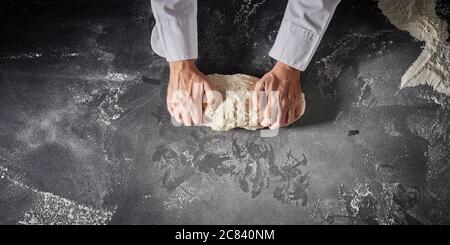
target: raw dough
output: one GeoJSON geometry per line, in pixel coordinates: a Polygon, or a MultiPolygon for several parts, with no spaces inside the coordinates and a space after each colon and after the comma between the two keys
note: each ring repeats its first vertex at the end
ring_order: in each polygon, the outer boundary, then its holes
{"type": "Polygon", "coordinates": [[[408,87],[412,87],[426,84],[431,86],[438,92],[450,95],[450,46],[446,41],[449,35],[446,21],[438,17],[435,10],[436,6],[436,0],[380,0],[378,5],[382,12],[389,20],[392,24],[401,30],[408,31],[412,36],[425,43],[424,49],[418,58],[414,63],[406,72],[401,79],[401,88],[408,87]]]}
{"type": "MultiPolygon", "coordinates": [[[[250,130],[255,130],[263,127],[257,123],[258,114],[249,108],[249,103],[251,99],[251,92],[259,78],[243,74],[227,75],[213,74],[206,77],[209,82],[221,93],[223,100],[214,111],[212,108],[206,107],[204,114],[206,123],[205,125],[216,131],[227,131],[234,128],[244,128],[250,130]]],[[[304,94],[301,93],[302,108],[301,113],[303,115],[306,103],[304,94]]]]}

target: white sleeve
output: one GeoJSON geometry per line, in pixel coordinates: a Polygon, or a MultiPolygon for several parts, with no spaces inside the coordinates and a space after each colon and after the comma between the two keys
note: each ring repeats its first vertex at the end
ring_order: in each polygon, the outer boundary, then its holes
{"type": "Polygon", "coordinates": [[[152,49],[158,55],[166,58],[168,62],[180,60],[197,59],[198,55],[197,19],[197,0],[151,0],[151,4],[152,10],[156,23],[152,31],[151,40],[152,49]]]}
{"type": "Polygon", "coordinates": [[[289,0],[284,17],[281,23],[277,37],[269,55],[273,58],[299,70],[304,71],[310,62],[330,22],[334,12],[340,0],[289,0]]]}

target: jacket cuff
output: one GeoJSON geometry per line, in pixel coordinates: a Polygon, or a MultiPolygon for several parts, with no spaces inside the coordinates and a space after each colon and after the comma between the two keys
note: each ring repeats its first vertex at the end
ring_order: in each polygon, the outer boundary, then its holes
{"type": "Polygon", "coordinates": [[[151,42],[152,48],[155,53],[163,57],[165,57],[168,62],[181,60],[196,59],[198,58],[198,48],[197,25],[197,19],[187,19],[161,20],[157,21],[152,33],[151,42]]]}
{"type": "Polygon", "coordinates": [[[289,22],[284,19],[282,22],[274,44],[269,54],[273,58],[292,67],[302,71],[306,69],[310,62],[320,41],[318,35],[303,27],[289,22]]]}

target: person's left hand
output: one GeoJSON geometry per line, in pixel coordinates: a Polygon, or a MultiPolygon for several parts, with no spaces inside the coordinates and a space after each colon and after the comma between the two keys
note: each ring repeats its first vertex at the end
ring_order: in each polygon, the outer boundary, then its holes
{"type": "Polygon", "coordinates": [[[253,109],[258,112],[259,117],[258,122],[264,127],[269,127],[272,129],[288,126],[296,121],[301,117],[303,102],[301,99],[300,71],[278,61],[271,71],[267,73],[256,83],[252,99],[253,109]]]}

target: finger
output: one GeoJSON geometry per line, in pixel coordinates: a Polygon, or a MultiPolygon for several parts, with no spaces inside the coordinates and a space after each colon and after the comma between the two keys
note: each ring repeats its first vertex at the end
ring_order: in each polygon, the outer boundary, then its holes
{"type": "Polygon", "coordinates": [[[204,100],[207,104],[207,106],[211,106],[214,111],[217,107],[217,104],[220,100],[220,98],[218,98],[218,94],[221,94],[217,92],[214,87],[209,84],[208,82],[204,82],[203,85],[203,99],[206,99],[206,101],[204,100]]]}
{"type": "Polygon", "coordinates": [[[288,117],[289,105],[287,99],[283,99],[281,103],[280,110],[280,112],[279,117],[277,121],[278,121],[280,127],[285,127],[288,121],[288,117]]]}
{"type": "Polygon", "coordinates": [[[264,103],[263,107],[260,107],[260,110],[263,111],[263,120],[265,121],[266,127],[270,126],[272,123],[271,117],[274,103],[275,102],[274,93],[274,83],[273,76],[270,74],[266,74],[264,77],[264,86],[265,90],[263,94],[264,98],[264,103]]]}
{"type": "Polygon", "coordinates": [[[181,113],[181,114],[183,125],[188,126],[192,126],[192,121],[189,111],[185,109],[183,109],[181,113]]]}
{"type": "Polygon", "coordinates": [[[177,122],[177,123],[181,124],[183,123],[181,113],[181,111],[176,109],[175,107],[173,114],[172,115],[175,119],[177,122]]]}
{"type": "Polygon", "coordinates": [[[297,120],[298,120],[301,115],[300,111],[302,104],[302,99],[300,95],[301,94],[299,86],[295,86],[290,90],[289,95],[289,101],[290,105],[288,108],[289,111],[287,119],[288,123],[291,124],[297,120]]]}
{"type": "Polygon", "coordinates": [[[261,126],[266,127],[270,126],[270,118],[271,104],[272,98],[269,94],[268,98],[266,95],[267,101],[267,102],[261,114],[262,114],[261,126]]]}
{"type": "Polygon", "coordinates": [[[269,126],[269,129],[276,129],[281,127],[281,124],[279,120],[277,120],[269,126]]]}
{"type": "Polygon", "coordinates": [[[188,92],[180,90],[175,90],[177,91],[174,91],[170,99],[169,103],[171,103],[174,108],[181,107],[179,106],[184,106],[189,100],[190,97],[189,96],[188,92]]]}
{"type": "Polygon", "coordinates": [[[271,112],[270,124],[269,128],[271,129],[275,129],[280,128],[280,124],[279,117],[280,113],[278,112],[280,111],[278,106],[275,105],[271,107],[271,109],[270,114],[271,112]]]}
{"type": "Polygon", "coordinates": [[[275,98],[275,102],[272,106],[271,113],[272,125],[271,123],[270,129],[276,129],[284,126],[285,124],[285,120],[287,112],[286,106],[287,107],[288,106],[287,102],[284,98],[280,103],[279,93],[275,93],[274,98],[275,98]],[[274,108],[276,109],[274,111],[273,107],[274,108]]]}
{"type": "Polygon", "coordinates": [[[182,125],[187,126],[189,126],[190,118],[189,112],[185,107],[179,106],[175,106],[174,109],[174,116],[176,121],[182,125]]]}
{"type": "Polygon", "coordinates": [[[258,93],[257,105],[257,109],[256,111],[258,119],[258,122],[261,124],[265,117],[265,112],[267,108],[268,110],[269,99],[268,94],[264,91],[262,91],[258,93]]]}
{"type": "Polygon", "coordinates": [[[295,110],[296,117],[295,119],[296,121],[300,119],[303,115],[304,111],[304,105],[302,104],[298,106],[295,110]]]}
{"type": "Polygon", "coordinates": [[[170,115],[174,116],[174,107],[172,101],[172,99],[173,93],[168,89],[166,97],[166,105],[170,115]]]}
{"type": "Polygon", "coordinates": [[[296,107],[295,109],[291,109],[288,113],[288,125],[289,125],[295,122],[298,118],[298,111],[296,107]]]}
{"type": "Polygon", "coordinates": [[[272,81],[269,81],[269,77],[267,74],[263,77],[264,89],[264,93],[262,94],[264,97],[264,107],[259,106],[259,111],[262,112],[262,119],[261,124],[263,127],[267,127],[271,125],[270,118],[273,97],[272,99],[273,92],[272,94],[270,87],[271,88],[272,81]]]}
{"type": "Polygon", "coordinates": [[[202,116],[203,110],[202,106],[203,90],[203,83],[194,83],[193,86],[193,91],[190,106],[190,115],[194,124],[197,125],[201,124],[203,115],[202,116]]]}
{"type": "Polygon", "coordinates": [[[175,114],[174,113],[174,108],[172,104],[168,99],[166,104],[168,111],[170,114],[171,115],[175,114]]]}
{"type": "Polygon", "coordinates": [[[262,124],[264,127],[268,127],[275,123],[277,119],[279,112],[279,105],[278,96],[276,91],[268,91],[271,92],[267,94],[269,94],[268,103],[264,111],[264,119],[262,124]]]}
{"type": "Polygon", "coordinates": [[[256,112],[258,112],[259,104],[258,105],[260,98],[264,91],[264,82],[263,80],[259,80],[256,84],[252,95],[252,100],[253,110],[256,112]]]}

